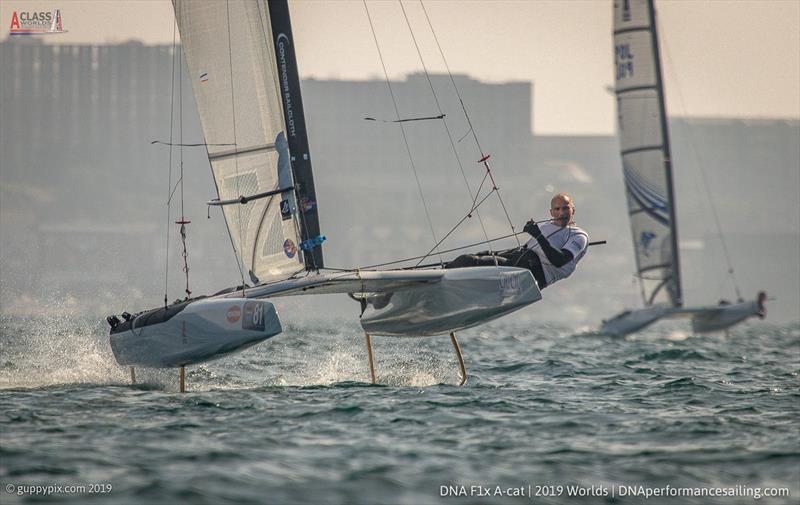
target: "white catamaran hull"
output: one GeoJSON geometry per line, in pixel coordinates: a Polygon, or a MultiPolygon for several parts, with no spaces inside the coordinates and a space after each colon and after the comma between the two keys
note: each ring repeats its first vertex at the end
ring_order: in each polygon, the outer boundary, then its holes
{"type": "Polygon", "coordinates": [[[626,311],[603,323],[601,330],[604,333],[617,336],[623,336],[639,330],[664,318],[691,318],[693,332],[701,333],[725,330],[751,317],[758,317],[762,319],[766,316],[765,302],[767,298],[766,293],[760,292],[755,300],[733,304],[724,304],[716,306],[694,307],[683,307],[675,308],[662,304],[626,311]]]}
{"type": "Polygon", "coordinates": [[[727,329],[750,317],[756,316],[762,319],[766,316],[766,311],[761,299],[752,301],[720,306],[704,310],[692,316],[692,327],[694,331],[700,333],[718,331],[727,329]]]}
{"type": "Polygon", "coordinates": [[[372,293],[364,298],[368,305],[361,318],[361,326],[368,334],[393,336],[429,336],[445,334],[477,325],[507,314],[541,299],[542,295],[530,271],[524,269],[505,267],[475,267],[439,271],[442,278],[437,282],[394,292],[372,293]]]}
{"type": "Polygon", "coordinates": [[[112,349],[118,364],[154,367],[177,367],[211,360],[256,344],[280,333],[282,329],[273,305],[269,301],[238,298],[240,299],[200,299],[142,313],[113,329],[110,338],[112,349]]]}
{"type": "Polygon", "coordinates": [[[632,310],[627,310],[606,321],[603,321],[600,331],[606,334],[616,336],[624,336],[644,328],[654,323],[663,317],[669,311],[669,307],[663,304],[660,304],[632,310]]]}
{"type": "MultiPolygon", "coordinates": [[[[258,298],[311,294],[350,293],[367,304],[361,318],[362,328],[369,334],[392,336],[428,336],[445,334],[477,325],[505,315],[541,299],[542,295],[530,271],[518,268],[488,266],[450,269],[369,271],[357,271],[338,273],[323,273],[246,288],[244,296],[258,298]]],[[[215,295],[219,297],[242,297],[242,290],[215,295]]]]}

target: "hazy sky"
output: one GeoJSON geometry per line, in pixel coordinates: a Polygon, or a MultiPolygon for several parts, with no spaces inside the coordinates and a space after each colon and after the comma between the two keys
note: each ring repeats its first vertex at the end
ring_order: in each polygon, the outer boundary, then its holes
{"type": "MultiPolygon", "coordinates": [[[[572,0],[460,1],[426,0],[425,5],[452,72],[467,73],[486,82],[521,80],[534,82],[534,132],[539,133],[612,133],[615,128],[614,103],[607,89],[612,83],[611,0],[572,0]]],[[[668,109],[673,115],[800,118],[800,0],[664,0],[657,2],[664,59],[668,109]]],[[[383,77],[362,1],[292,0],[290,5],[302,77],[361,79],[383,77]]],[[[141,0],[125,2],[69,0],[0,0],[0,36],[7,39],[12,12],[61,10],[65,34],[41,37],[48,43],[96,43],[138,40],[151,44],[172,42],[173,22],[171,2],[164,0],[141,0]]],[[[371,1],[367,2],[391,77],[399,77],[422,68],[398,1],[371,1]]],[[[418,0],[403,2],[429,71],[444,69],[418,0]]]]}

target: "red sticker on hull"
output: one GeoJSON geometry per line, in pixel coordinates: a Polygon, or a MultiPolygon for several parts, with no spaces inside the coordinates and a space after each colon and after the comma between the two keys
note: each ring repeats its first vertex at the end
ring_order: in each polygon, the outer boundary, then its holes
{"type": "Polygon", "coordinates": [[[231,324],[235,323],[239,321],[241,317],[241,308],[237,305],[236,305],[229,308],[226,314],[227,321],[231,324]]]}

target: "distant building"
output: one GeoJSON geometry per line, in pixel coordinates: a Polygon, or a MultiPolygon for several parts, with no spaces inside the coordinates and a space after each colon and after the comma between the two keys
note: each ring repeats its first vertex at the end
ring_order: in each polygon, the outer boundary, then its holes
{"type": "MultiPolygon", "coordinates": [[[[153,302],[163,297],[167,219],[168,181],[177,182],[179,161],[183,159],[186,214],[194,222],[189,227],[189,262],[196,294],[238,282],[238,275],[219,210],[208,211],[204,202],[216,197],[204,148],[173,150],[171,177],[169,148],[150,144],[155,140],[194,143],[203,141],[189,80],[182,70],[182,87],[172,87],[173,53],[171,46],[146,46],[135,42],[104,46],[49,46],[36,39],[0,42],[0,272],[0,308],[18,293],[80,292],[89,300],[92,289],[114,294],[123,288],[153,302]],[[170,136],[170,104],[175,106],[170,136]]],[[[405,123],[411,158],[406,151],[385,81],[303,80],[302,85],[328,266],[352,267],[422,254],[434,244],[426,209],[438,240],[469,211],[477,188],[490,189],[478,159],[488,153],[493,173],[517,230],[530,217],[544,218],[553,191],[570,191],[578,203],[577,220],[594,238],[609,240],[609,245],[593,249],[572,281],[558,286],[557,298],[595,304],[599,318],[614,312],[622,300],[635,301],[636,291],[631,286],[633,264],[616,137],[610,136],[539,136],[532,133],[533,83],[521,82],[487,84],[465,75],[454,76],[484,153],[478,150],[448,76],[430,76],[451,137],[438,119],[405,123]]],[[[718,257],[701,251],[716,251],[710,213],[698,166],[705,167],[724,229],[736,232],[733,254],[740,275],[750,285],[768,289],[790,306],[799,307],[800,267],[796,261],[800,241],[798,121],[688,120],[672,120],[673,146],[680,238],[697,246],[685,255],[684,268],[696,278],[707,271],[709,282],[687,283],[687,295],[714,301],[720,286],[718,257]],[[760,255],[753,256],[751,244],[782,244],[760,255]]],[[[391,83],[403,118],[431,117],[441,113],[423,73],[391,83]]],[[[479,210],[489,237],[509,234],[505,213],[492,195],[479,210]]],[[[446,249],[481,241],[485,237],[475,215],[441,246],[446,249]]],[[[170,229],[170,250],[176,255],[177,228],[170,229]]],[[[169,278],[177,283],[182,272],[174,261],[169,278]]],[[[572,316],[592,320],[592,312],[575,311],[572,316]]]]}

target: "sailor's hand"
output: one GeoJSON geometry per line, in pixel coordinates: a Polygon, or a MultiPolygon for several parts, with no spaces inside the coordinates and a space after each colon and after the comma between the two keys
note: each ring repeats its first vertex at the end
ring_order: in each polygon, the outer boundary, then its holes
{"type": "Polygon", "coordinates": [[[523,231],[533,236],[534,238],[538,238],[542,233],[538,226],[534,220],[530,220],[524,225],[523,231]]]}

